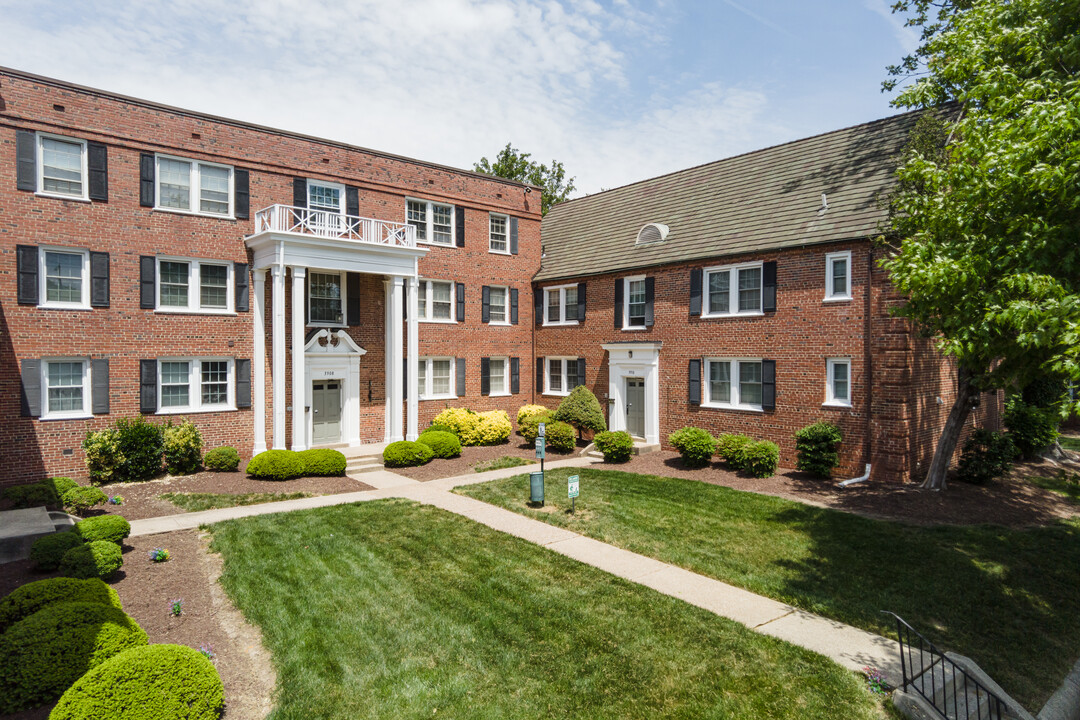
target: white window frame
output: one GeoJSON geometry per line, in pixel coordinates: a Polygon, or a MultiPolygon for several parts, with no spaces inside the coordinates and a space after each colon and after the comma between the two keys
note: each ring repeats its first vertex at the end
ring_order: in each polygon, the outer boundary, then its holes
{"type": "Polygon", "coordinates": [[[452,357],[436,356],[420,356],[417,363],[424,366],[423,375],[424,381],[423,386],[418,387],[419,400],[444,400],[456,397],[456,359],[452,357]],[[446,361],[449,365],[449,391],[444,394],[434,394],[429,391],[432,385],[432,366],[435,361],[446,361]]]}
{"type": "Polygon", "coordinates": [[[417,239],[417,243],[442,247],[456,247],[456,206],[452,204],[406,196],[405,223],[409,225],[409,202],[425,204],[425,239],[417,239]],[[434,210],[436,206],[449,209],[451,218],[450,225],[450,242],[436,242],[431,238],[434,238],[434,224],[433,220],[434,210]]]}
{"type": "Polygon", "coordinates": [[[89,202],[88,144],[86,140],[69,137],[51,133],[37,132],[35,142],[36,178],[36,195],[47,197],[89,202]],[[49,139],[76,144],[81,146],[81,179],[82,193],[78,195],[61,193],[44,190],[44,139],[49,139]]]}
{"type": "Polygon", "coordinates": [[[629,314],[630,304],[630,282],[646,282],[647,275],[636,275],[623,278],[623,308],[622,312],[623,324],[622,331],[643,331],[648,329],[648,325],[644,323],[647,316],[647,309],[648,301],[646,295],[646,314],[643,318],[643,325],[630,325],[630,318],[629,314]]]}
{"type": "Polygon", "coordinates": [[[235,219],[235,174],[233,166],[212,162],[164,154],[155,154],[154,210],[158,211],[217,218],[230,219],[235,219]],[[190,163],[189,180],[189,209],[166,207],[161,205],[160,198],[160,187],[162,174],[160,165],[162,159],[173,161],[190,163]],[[228,210],[225,214],[201,211],[201,166],[225,169],[229,172],[228,183],[228,210]]]}
{"type": "Polygon", "coordinates": [[[826,397],[824,405],[834,407],[852,407],[852,381],[851,374],[852,370],[851,358],[847,357],[839,357],[826,359],[826,397]],[[838,399],[835,394],[835,367],[839,365],[843,365],[847,367],[847,399],[838,399]]]}
{"type": "MultiPolygon", "coordinates": [[[[566,319],[567,310],[566,291],[570,289],[578,290],[578,284],[566,284],[568,285],[552,286],[543,288],[543,325],[547,326],[570,325],[578,325],[579,319],[566,319]],[[560,317],[556,320],[549,317],[549,294],[555,292],[559,293],[559,301],[560,317]]],[[[575,306],[578,304],[576,299],[575,306]]]]}
{"type": "Polygon", "coordinates": [[[511,395],[510,388],[510,361],[509,357],[503,356],[494,356],[489,358],[489,390],[488,397],[502,397],[511,395]],[[502,380],[503,378],[503,390],[500,392],[495,392],[491,387],[490,379],[495,377],[495,374],[491,372],[491,363],[495,361],[501,361],[503,365],[502,380]]]}
{"type": "Polygon", "coordinates": [[[702,407],[741,410],[757,412],[763,412],[763,406],[759,404],[742,403],[741,396],[739,368],[740,363],[752,363],[763,364],[763,358],[729,357],[704,357],[702,381],[703,389],[702,407]],[[730,402],[713,401],[711,394],[711,366],[718,363],[725,363],[729,365],[730,402]]]}
{"type": "Polygon", "coordinates": [[[39,272],[39,300],[38,307],[47,309],[90,310],[90,282],[89,250],[56,246],[39,246],[38,250],[39,272]],[[82,255],[82,270],[81,274],[82,284],[81,298],[80,302],[48,301],[47,294],[46,253],[60,253],[76,255],[82,255]]]}
{"type": "Polygon", "coordinates": [[[50,357],[41,359],[40,367],[41,379],[41,420],[80,419],[91,418],[91,394],[92,390],[91,379],[91,364],[89,359],[85,357],[50,357]],[[77,362],[82,364],[82,393],[83,405],[80,410],[64,411],[50,411],[48,393],[49,389],[48,378],[48,367],[50,363],[63,363],[73,363],[77,362]]]}
{"type": "Polygon", "coordinates": [[[850,301],[852,298],[851,290],[852,278],[851,251],[843,251],[826,254],[825,258],[826,278],[826,292],[824,302],[850,301]],[[839,259],[845,260],[847,269],[846,278],[846,292],[842,294],[836,294],[834,288],[833,263],[839,259]]]}
{"type": "Polygon", "coordinates": [[[418,282],[424,287],[426,301],[423,306],[418,305],[418,321],[427,323],[448,324],[456,324],[456,309],[455,282],[450,280],[420,278],[418,282]],[[434,318],[432,313],[433,307],[433,286],[437,283],[450,285],[450,313],[449,318],[434,318]]]}
{"type": "Polygon", "coordinates": [[[511,236],[510,217],[502,213],[489,212],[489,253],[505,255],[511,255],[511,236]],[[505,250],[497,250],[492,245],[492,230],[491,223],[494,218],[501,218],[505,224],[505,242],[506,246],[505,250]]]}
{"type": "Polygon", "coordinates": [[[763,301],[764,281],[763,262],[754,262],[708,267],[703,270],[702,291],[702,318],[744,317],[764,316],[763,301]],[[759,310],[742,311],[738,310],[739,302],[738,275],[740,270],[757,268],[762,282],[759,291],[759,310]],[[709,276],[718,273],[727,273],[729,277],[728,302],[728,312],[710,312],[709,276]]]}
{"type": "Polygon", "coordinates": [[[544,358],[544,394],[555,396],[568,396],[573,388],[568,388],[569,382],[569,378],[567,372],[567,365],[566,361],[571,360],[577,362],[579,357],[573,356],[549,356],[544,358]],[[558,361],[562,364],[560,373],[561,379],[562,389],[558,390],[553,390],[550,383],[551,375],[551,361],[558,361]]]}
{"type": "Polygon", "coordinates": [[[170,256],[156,256],[155,261],[155,311],[163,313],[204,314],[213,315],[235,315],[234,264],[230,261],[170,256]],[[161,262],[177,262],[188,263],[188,305],[184,307],[178,306],[162,306],[160,293],[161,279],[161,262]],[[201,268],[202,264],[227,267],[226,308],[201,308],[201,268]]]}
{"type": "Polygon", "coordinates": [[[318,180],[310,178],[306,180],[305,193],[305,206],[308,210],[333,214],[333,212],[324,208],[312,208],[310,191],[312,187],[320,187],[337,190],[339,199],[337,215],[346,215],[346,185],[330,181],[318,180]]]}
{"type": "Polygon", "coordinates": [[[343,271],[330,271],[318,269],[309,269],[307,273],[306,290],[307,312],[306,324],[313,327],[344,328],[348,326],[347,305],[347,273],[343,271]],[[312,288],[312,275],[338,276],[341,291],[340,296],[342,323],[337,323],[314,320],[311,315],[311,310],[313,306],[311,294],[312,288]]]}
{"type": "Polygon", "coordinates": [[[502,326],[511,324],[510,299],[510,288],[507,286],[489,286],[489,325],[502,326]],[[498,321],[491,319],[491,309],[493,306],[491,302],[491,293],[496,290],[502,290],[504,295],[504,320],[498,321]]]}
{"type": "Polygon", "coordinates": [[[157,409],[156,414],[163,415],[194,413],[222,412],[235,410],[235,363],[232,357],[165,357],[157,359],[157,409]],[[162,363],[169,362],[189,362],[188,388],[189,392],[189,405],[182,407],[177,406],[166,408],[162,406],[162,363]],[[206,405],[202,403],[201,371],[203,362],[227,362],[227,400],[226,404],[206,405]]]}

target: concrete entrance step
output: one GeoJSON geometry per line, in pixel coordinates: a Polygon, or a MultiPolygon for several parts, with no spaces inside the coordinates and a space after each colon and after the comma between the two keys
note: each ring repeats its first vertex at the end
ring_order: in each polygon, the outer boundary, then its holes
{"type": "Polygon", "coordinates": [[[372,472],[385,469],[381,457],[379,458],[358,458],[349,460],[346,467],[346,474],[349,475],[372,472]]]}
{"type": "MultiPolygon", "coordinates": [[[[635,440],[632,454],[639,455],[656,452],[662,449],[659,443],[648,443],[642,440],[635,440]]],[[[590,444],[579,454],[589,457],[603,459],[603,454],[595,448],[595,444],[590,444]]]]}

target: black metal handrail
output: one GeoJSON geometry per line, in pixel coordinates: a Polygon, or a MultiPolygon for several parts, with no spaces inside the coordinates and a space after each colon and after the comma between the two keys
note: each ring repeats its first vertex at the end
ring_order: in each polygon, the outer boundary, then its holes
{"type": "Polygon", "coordinates": [[[1009,716],[1007,703],[969,674],[965,669],[954,662],[921,634],[895,613],[884,611],[896,618],[904,690],[912,689],[924,699],[946,720],[959,720],[974,718],[978,720],[1006,720],[1009,716]],[[935,680],[940,677],[942,690],[938,699],[933,689],[935,680]],[[945,690],[949,683],[950,670],[951,674],[952,702],[950,711],[949,695],[945,690]],[[972,691],[975,697],[975,715],[971,711],[969,697],[972,691]],[[929,674],[929,696],[924,690],[927,685],[927,674],[929,674]],[[914,664],[914,656],[917,652],[918,666],[914,664]]]}

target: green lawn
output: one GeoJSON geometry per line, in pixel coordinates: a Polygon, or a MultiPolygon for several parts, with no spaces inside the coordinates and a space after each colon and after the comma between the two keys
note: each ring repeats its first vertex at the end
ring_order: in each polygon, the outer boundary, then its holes
{"type": "Polygon", "coordinates": [[[188,512],[263,503],[312,497],[312,493],[300,492],[291,493],[256,493],[234,494],[196,493],[166,493],[158,496],[188,512]]]}
{"type": "Polygon", "coordinates": [[[1058,439],[1062,447],[1069,450],[1080,451],[1080,437],[1072,437],[1060,436],[1058,439]]]}
{"type": "Polygon", "coordinates": [[[455,491],[742,587],[849,624],[895,637],[892,625],[881,609],[898,613],[937,644],[975,659],[996,680],[1031,711],[1038,711],[1080,655],[1080,522],[1026,530],[986,526],[928,528],[875,520],[780,499],[697,482],[594,469],[552,470],[547,477],[547,500],[560,511],[527,508],[528,475],[459,488],[455,491]],[[581,475],[577,516],[569,516],[565,478],[570,474],[581,475]]]}
{"type": "Polygon", "coordinates": [[[1031,476],[1027,479],[1037,486],[1055,493],[1061,496],[1067,501],[1072,504],[1080,504],[1080,484],[1076,480],[1076,475],[1064,477],[1047,477],[1031,476]]]}
{"type": "Polygon", "coordinates": [[[213,548],[224,555],[223,585],[246,617],[260,627],[279,676],[272,720],[383,718],[836,718],[878,718],[884,713],[859,677],[823,657],[752,631],[712,614],[455,515],[431,507],[391,500],[240,519],[212,525],[213,548]]]}
{"type": "Polygon", "coordinates": [[[490,461],[479,463],[473,467],[477,473],[493,470],[522,466],[535,463],[535,460],[509,455],[505,455],[490,461]]]}

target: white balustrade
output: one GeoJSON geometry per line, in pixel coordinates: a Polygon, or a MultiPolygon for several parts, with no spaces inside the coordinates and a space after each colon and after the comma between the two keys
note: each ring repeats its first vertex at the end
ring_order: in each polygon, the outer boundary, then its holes
{"type": "Polygon", "coordinates": [[[410,225],[325,211],[277,204],[258,211],[255,215],[255,234],[266,232],[277,232],[294,233],[383,245],[412,248],[416,247],[415,227],[410,225]]]}

